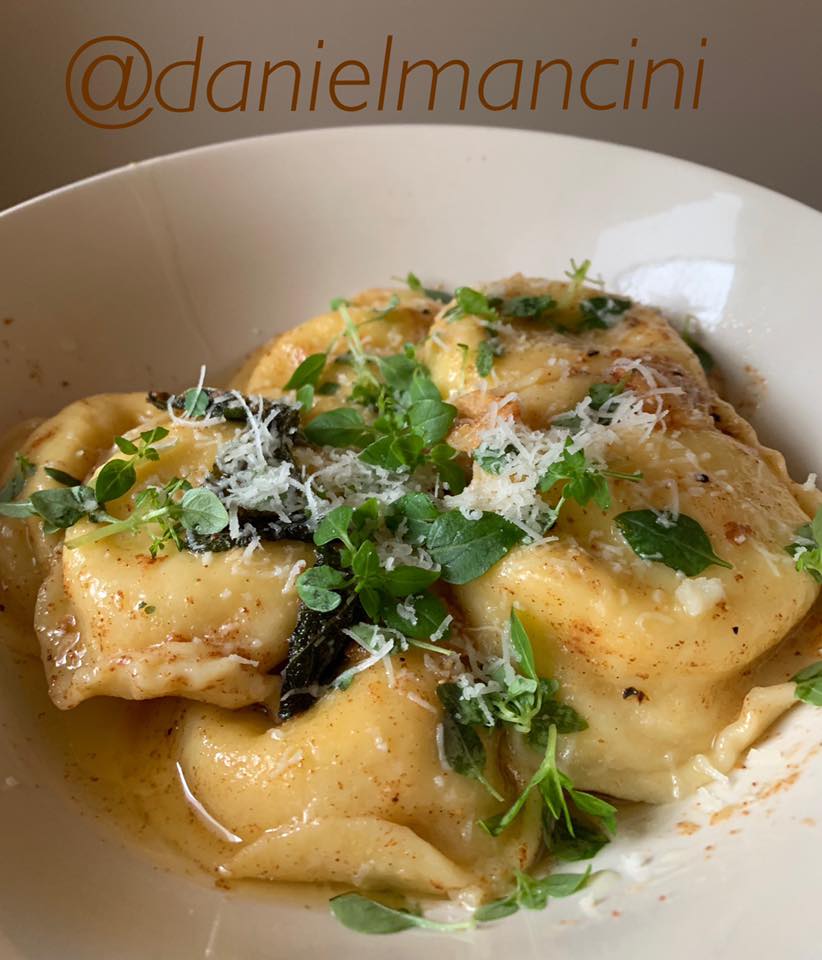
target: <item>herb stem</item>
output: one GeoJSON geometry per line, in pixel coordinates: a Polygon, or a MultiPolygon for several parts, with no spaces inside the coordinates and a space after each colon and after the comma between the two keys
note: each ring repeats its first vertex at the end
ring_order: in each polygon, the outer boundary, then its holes
{"type": "Polygon", "coordinates": [[[106,538],[123,532],[127,532],[133,529],[135,525],[134,516],[127,519],[118,521],[101,527],[81,536],[73,538],[65,541],[65,547],[72,549],[99,541],[106,538]]]}
{"type": "Polygon", "coordinates": [[[483,773],[477,773],[476,778],[481,785],[485,787],[485,788],[492,797],[499,802],[503,802],[504,798],[488,780],[483,773]]]}

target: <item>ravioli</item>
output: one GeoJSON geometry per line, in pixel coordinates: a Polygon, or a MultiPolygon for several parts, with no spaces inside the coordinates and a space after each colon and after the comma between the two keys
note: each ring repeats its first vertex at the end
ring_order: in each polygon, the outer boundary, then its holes
{"type": "MultiPolygon", "coordinates": [[[[55,416],[34,427],[19,447],[21,453],[34,461],[46,462],[73,475],[84,477],[110,449],[113,436],[127,431],[149,416],[149,407],[143,394],[112,395],[104,394],[83,399],[71,404],[55,416]]],[[[11,522],[0,516],[0,614],[5,631],[15,636],[15,647],[22,652],[36,652],[37,646],[30,630],[37,592],[49,567],[58,538],[43,535],[41,524],[37,521],[11,522]]],[[[25,485],[21,495],[25,496],[36,490],[53,488],[58,485],[42,473],[37,473],[25,485]]],[[[5,453],[9,460],[15,451],[12,447],[5,453]]]]}
{"type": "MultiPolygon", "coordinates": [[[[138,699],[182,695],[235,708],[264,700],[276,691],[277,681],[271,672],[286,658],[287,642],[297,618],[297,599],[290,574],[295,565],[313,562],[313,551],[305,545],[287,542],[263,544],[249,556],[240,548],[218,553],[197,554],[173,549],[151,557],[146,534],[121,533],[105,540],[62,550],[62,557],[54,563],[38,597],[36,623],[52,699],[59,707],[68,708],[93,695],[109,695],[138,699]]],[[[225,427],[204,432],[173,425],[158,462],[149,461],[138,468],[137,488],[149,482],[164,483],[178,475],[201,481],[212,465],[218,443],[235,432],[225,427]]],[[[119,500],[110,508],[116,516],[127,516],[133,508],[133,496],[129,504],[119,500]]],[[[86,520],[73,527],[72,536],[80,539],[94,527],[86,520]]]]}
{"type": "MultiPolygon", "coordinates": [[[[5,619],[34,624],[53,702],[64,710],[94,697],[163,701],[133,706],[133,727],[112,775],[139,817],[226,881],[250,878],[459,899],[470,906],[501,896],[503,914],[552,857],[588,857],[612,835],[616,811],[607,798],[663,804],[731,770],[751,743],[796,700],[794,674],[818,644],[820,575],[819,492],[791,481],[781,455],[760,445],[753,428],[717,395],[718,380],[662,314],[589,286],[575,266],[570,284],[516,276],[478,289],[458,288],[450,302],[409,275],[409,290],[370,289],[270,341],[247,360],[226,391],[199,385],[181,394],[106,396],[76,403],[37,428],[19,448],[38,468],[17,497],[28,518],[1,520],[0,573],[5,619]],[[80,508],[46,535],[33,490],[58,490],[41,467],[55,467],[85,482],[80,508]],[[97,489],[102,470],[131,456],[135,473],[109,500],[97,489]],[[156,452],[144,455],[140,434],[157,428],[156,452]],[[643,516],[644,532],[629,534],[625,516],[643,516]],[[163,527],[143,507],[156,501],[163,527]]],[[[12,642],[24,650],[26,630],[19,628],[12,642]]]]}
{"type": "MultiPolygon", "coordinates": [[[[229,875],[293,881],[348,882],[376,890],[391,886],[430,893],[455,892],[473,886],[492,891],[500,890],[514,866],[525,869],[536,855],[539,842],[539,814],[533,806],[509,837],[498,843],[476,827],[476,818],[492,814],[498,805],[480,784],[443,767],[437,747],[436,679],[418,654],[398,659],[392,679],[380,668],[361,674],[348,690],[330,693],[311,712],[272,729],[263,715],[237,716],[217,709],[189,708],[179,729],[179,759],[189,787],[218,822],[248,843],[225,864],[229,875]]],[[[506,785],[497,763],[493,763],[488,776],[500,790],[506,785]]],[[[498,748],[488,744],[492,758],[498,748]]]]}

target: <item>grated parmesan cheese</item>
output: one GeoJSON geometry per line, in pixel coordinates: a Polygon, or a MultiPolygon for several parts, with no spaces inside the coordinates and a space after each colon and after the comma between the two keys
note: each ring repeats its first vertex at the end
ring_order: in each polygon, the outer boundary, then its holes
{"type": "Polygon", "coordinates": [[[396,608],[397,615],[402,619],[413,626],[416,626],[418,620],[415,605],[409,600],[407,599],[397,603],[396,608]]]}
{"type": "Polygon", "coordinates": [[[701,616],[725,598],[725,590],[723,582],[718,578],[695,577],[683,579],[674,592],[675,597],[685,613],[692,617],[697,617],[701,616]]]}
{"type": "MultiPolygon", "coordinates": [[[[580,424],[572,433],[569,428],[556,424],[545,430],[532,430],[504,409],[518,399],[517,393],[510,393],[491,407],[488,414],[489,426],[480,433],[475,458],[486,456],[504,456],[498,475],[476,468],[471,482],[459,495],[444,497],[446,505],[461,512],[468,519],[476,519],[483,510],[499,514],[523,530],[531,542],[546,542],[544,534],[553,519],[553,511],[538,490],[539,482],[551,466],[561,458],[566,448],[572,453],[582,450],[589,461],[604,468],[609,447],[629,435],[644,443],[654,430],[664,425],[667,413],[662,404],[661,393],[681,392],[681,388],[658,387],[649,368],[641,367],[652,381],[657,402],[655,411],[645,409],[647,399],[627,390],[610,398],[598,411],[591,406],[591,398],[587,396],[569,412],[580,424]]],[[[672,487],[670,496],[678,512],[678,492],[672,487]]],[[[635,370],[642,366],[639,361],[621,361],[635,370]]]]}
{"type": "Polygon", "coordinates": [[[444,728],[442,723],[438,723],[436,728],[435,739],[439,761],[441,768],[444,772],[451,772],[451,767],[447,760],[444,747],[444,728]]]}
{"type": "Polygon", "coordinates": [[[307,565],[305,560],[300,559],[294,563],[290,570],[286,581],[282,589],[282,594],[287,594],[293,591],[297,579],[307,565]]]}
{"type": "Polygon", "coordinates": [[[436,715],[438,712],[436,708],[427,700],[417,694],[413,691],[409,691],[406,695],[406,698],[413,703],[430,712],[436,715]]]}

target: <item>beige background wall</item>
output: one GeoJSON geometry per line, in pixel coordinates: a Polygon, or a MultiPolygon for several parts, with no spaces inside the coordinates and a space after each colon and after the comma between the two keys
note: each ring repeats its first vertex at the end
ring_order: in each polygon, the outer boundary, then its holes
{"type": "Polygon", "coordinates": [[[638,145],[712,165],[760,182],[822,209],[822,0],[540,0],[393,0],[222,0],[2,0],[0,7],[0,128],[2,132],[0,208],[67,182],[131,161],[196,145],[269,132],[347,123],[436,121],[508,125],[558,131],[638,145]],[[463,59],[476,73],[501,58],[567,58],[579,71],[599,57],[629,58],[631,37],[638,37],[636,58],[678,57],[694,69],[700,37],[707,37],[701,106],[673,111],[670,97],[653,96],[648,109],[597,111],[586,108],[576,95],[565,112],[554,94],[535,111],[488,112],[472,96],[462,113],[456,107],[456,88],[443,81],[443,102],[430,113],[421,87],[409,90],[405,108],[343,113],[321,96],[313,113],[303,104],[292,113],[282,95],[264,111],[218,113],[200,103],[193,113],[154,112],[144,122],[124,130],[98,129],[80,120],[68,106],[64,82],[68,60],[83,42],[103,34],[122,34],[144,46],[156,68],[193,54],[198,34],[204,36],[203,72],[231,59],[270,60],[293,58],[310,70],[319,38],[325,41],[324,56],[329,65],[351,57],[379,66],[387,33],[393,34],[395,58],[463,59]]]}

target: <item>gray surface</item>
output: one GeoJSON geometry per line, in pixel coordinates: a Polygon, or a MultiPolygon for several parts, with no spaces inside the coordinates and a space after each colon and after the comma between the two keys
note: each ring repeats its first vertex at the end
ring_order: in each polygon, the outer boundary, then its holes
{"type": "Polygon", "coordinates": [[[222,0],[82,0],[4,0],[0,14],[0,113],[3,133],[0,208],[73,180],[131,161],[206,143],[283,130],[354,123],[436,121],[507,125],[557,131],[641,146],[704,163],[752,179],[822,209],[822,180],[818,173],[822,126],[819,121],[822,87],[822,4],[817,0],[784,0],[777,6],[762,0],[590,0],[574,4],[561,0],[394,0],[239,0],[230,4],[222,0]],[[198,33],[205,36],[203,71],[234,58],[249,58],[261,68],[266,59],[294,58],[310,71],[319,37],[324,39],[326,63],[359,57],[379,70],[386,33],[394,34],[396,58],[464,59],[476,73],[501,57],[544,58],[565,57],[581,69],[599,57],[629,58],[631,36],[639,37],[638,57],[680,56],[694,70],[701,36],[708,36],[701,107],[674,111],[661,95],[646,109],[592,111],[574,97],[568,110],[562,111],[555,97],[538,111],[488,112],[471,96],[464,112],[457,110],[453,87],[431,114],[419,92],[410,93],[404,110],[369,108],[353,114],[338,111],[323,96],[312,114],[305,103],[292,114],[281,99],[266,110],[219,114],[201,104],[193,114],[155,112],[145,122],[126,130],[98,130],[81,121],[69,108],[65,92],[65,69],[74,51],[87,39],[112,32],[132,37],[146,47],[156,68],[192,54],[198,33]]]}

